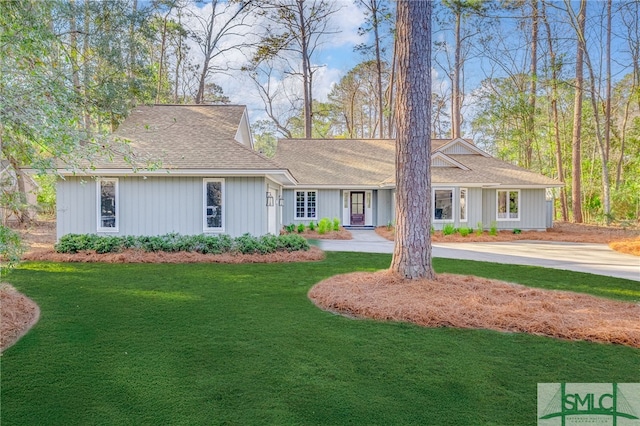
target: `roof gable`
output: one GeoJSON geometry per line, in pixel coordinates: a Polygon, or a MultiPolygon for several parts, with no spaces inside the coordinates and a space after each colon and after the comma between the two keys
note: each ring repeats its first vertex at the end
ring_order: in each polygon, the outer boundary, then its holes
{"type": "Polygon", "coordinates": [[[484,157],[489,157],[490,155],[474,145],[468,141],[461,138],[456,138],[446,143],[438,148],[437,151],[445,154],[466,155],[480,155],[484,157]]]}

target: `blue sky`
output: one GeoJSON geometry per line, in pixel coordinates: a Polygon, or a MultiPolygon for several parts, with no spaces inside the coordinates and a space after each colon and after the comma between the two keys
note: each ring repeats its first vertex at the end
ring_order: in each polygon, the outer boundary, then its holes
{"type": "MultiPolygon", "coordinates": [[[[314,60],[315,64],[320,67],[314,77],[314,98],[323,102],[333,85],[352,68],[364,59],[362,55],[354,51],[354,47],[359,43],[367,41],[367,36],[358,35],[358,29],[364,22],[364,13],[350,0],[338,0],[334,2],[341,10],[332,16],[331,23],[338,33],[326,37],[314,60]]],[[[496,61],[487,58],[497,51],[499,46],[512,48],[514,53],[510,59],[504,56],[497,58],[514,70],[528,70],[527,40],[523,38],[525,33],[517,27],[518,22],[514,19],[503,19],[499,23],[503,37],[499,38],[499,32],[493,32],[495,51],[483,51],[479,48],[480,44],[474,41],[474,51],[465,66],[465,79],[464,86],[468,101],[472,101],[471,93],[488,75],[505,76],[507,70],[494,68],[496,61]]],[[[220,74],[213,76],[212,80],[223,87],[224,91],[234,103],[245,104],[249,107],[252,122],[265,117],[263,105],[252,82],[238,72],[230,74],[220,74]]],[[[564,1],[555,1],[548,10],[548,14],[558,16],[559,34],[567,54],[564,60],[570,63],[575,51],[575,42],[572,35],[572,29],[566,24],[566,13],[560,9],[565,7],[564,1]]],[[[601,12],[604,1],[590,0],[589,5],[588,40],[595,40],[602,36],[599,32],[601,19],[597,14],[601,12]]],[[[614,36],[614,73],[618,79],[627,73],[630,60],[621,41],[614,36]]],[[[446,91],[450,86],[445,74],[433,61],[433,78],[438,90],[446,91]]],[[[434,41],[441,41],[451,37],[451,32],[440,32],[434,19],[434,41]]],[[[546,53],[546,42],[541,40],[539,49],[540,69],[543,65],[546,53]]],[[[597,49],[592,49],[592,55],[597,69],[599,54],[597,49]]],[[[240,63],[247,59],[240,57],[228,60],[240,63]]],[[[541,24],[540,29],[540,38],[546,34],[541,24]]],[[[614,22],[614,29],[620,29],[620,22],[614,22]]],[[[474,39],[486,35],[481,32],[474,39]]],[[[295,82],[291,80],[289,86],[295,86],[295,82]]],[[[614,7],[621,3],[614,0],[614,7]]],[[[468,116],[473,113],[467,108],[468,116]]],[[[577,11],[577,2],[573,2],[577,11]]]]}

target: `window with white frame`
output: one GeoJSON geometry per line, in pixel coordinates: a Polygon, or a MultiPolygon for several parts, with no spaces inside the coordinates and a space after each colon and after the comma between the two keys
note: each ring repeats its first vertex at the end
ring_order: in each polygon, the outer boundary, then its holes
{"type": "Polygon", "coordinates": [[[316,219],[317,217],[316,208],[317,210],[317,191],[313,190],[308,190],[304,191],[295,191],[295,215],[296,219],[316,219]]]}
{"type": "Polygon", "coordinates": [[[459,203],[459,221],[462,222],[467,222],[467,189],[465,188],[461,188],[460,190],[459,203]]]}
{"type": "Polygon", "coordinates": [[[118,179],[114,178],[108,179],[98,179],[97,184],[97,210],[98,214],[97,223],[97,232],[118,232],[118,224],[119,226],[118,213],[119,204],[118,199],[118,179]]]}
{"type": "Polygon", "coordinates": [[[441,220],[445,221],[449,221],[453,220],[454,209],[453,206],[453,189],[434,189],[434,220],[438,221],[441,220]]]}
{"type": "Polygon", "coordinates": [[[497,220],[520,220],[519,213],[520,209],[519,205],[520,197],[520,190],[497,190],[497,220]]]}
{"type": "Polygon", "coordinates": [[[204,220],[203,227],[204,231],[223,231],[224,229],[224,179],[203,179],[203,192],[204,220]]]}

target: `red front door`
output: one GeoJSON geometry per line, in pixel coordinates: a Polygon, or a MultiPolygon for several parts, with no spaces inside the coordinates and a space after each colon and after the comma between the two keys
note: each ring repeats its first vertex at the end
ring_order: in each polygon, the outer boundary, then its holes
{"type": "Polygon", "coordinates": [[[351,192],[351,206],[350,225],[355,226],[365,226],[365,207],[364,203],[365,197],[365,192],[351,192]]]}

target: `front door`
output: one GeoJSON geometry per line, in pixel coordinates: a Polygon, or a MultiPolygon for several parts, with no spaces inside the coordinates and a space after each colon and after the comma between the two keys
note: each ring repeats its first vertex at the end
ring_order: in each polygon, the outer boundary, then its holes
{"type": "Polygon", "coordinates": [[[351,192],[350,199],[351,212],[350,219],[350,225],[355,226],[363,226],[365,223],[365,192],[351,192]]]}

